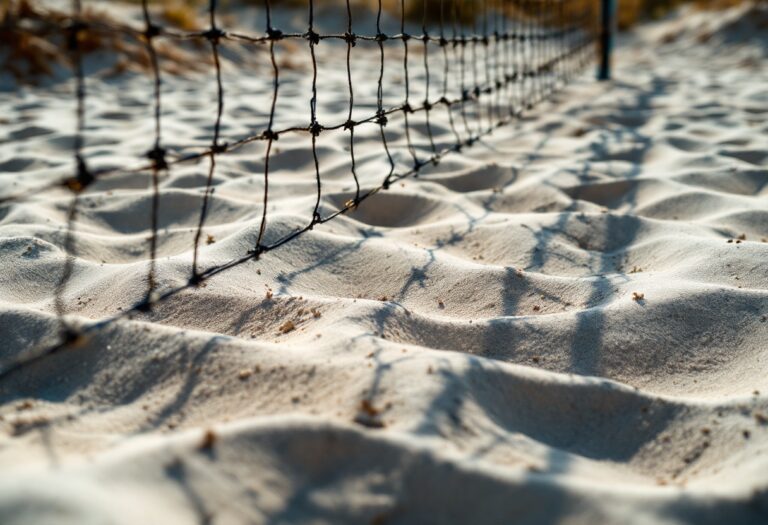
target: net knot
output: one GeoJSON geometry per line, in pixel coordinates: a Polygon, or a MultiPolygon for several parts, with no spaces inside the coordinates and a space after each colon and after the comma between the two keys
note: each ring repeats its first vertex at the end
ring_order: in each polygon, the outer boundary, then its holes
{"type": "Polygon", "coordinates": [[[375,40],[378,42],[384,42],[388,40],[390,38],[385,34],[380,32],[375,36],[375,40]]]}
{"type": "Polygon", "coordinates": [[[70,326],[66,326],[63,330],[61,334],[62,344],[65,346],[78,346],[85,341],[85,337],[83,333],[76,329],[70,326]]]}
{"type": "Polygon", "coordinates": [[[68,46],[70,50],[77,50],[79,42],[79,37],[80,33],[84,31],[88,28],[87,24],[79,20],[75,20],[67,27],[68,39],[68,46]]]}
{"type": "Polygon", "coordinates": [[[443,96],[438,101],[438,103],[445,104],[443,105],[450,106],[451,104],[447,97],[443,96]]]}
{"type": "Polygon", "coordinates": [[[444,47],[448,45],[448,40],[443,36],[441,36],[438,42],[440,47],[444,47]]]}
{"type": "Polygon", "coordinates": [[[411,35],[406,33],[402,33],[401,36],[401,40],[402,38],[403,42],[408,42],[412,37],[411,35]]]}
{"type": "Polygon", "coordinates": [[[226,36],[226,32],[220,29],[214,27],[202,33],[202,37],[205,38],[215,45],[219,44],[220,40],[226,36]]]}
{"type": "Polygon", "coordinates": [[[429,42],[430,38],[430,36],[426,28],[423,28],[423,31],[420,39],[425,43],[425,44],[429,42]]]}
{"type": "Polygon", "coordinates": [[[413,113],[415,112],[413,108],[410,104],[410,103],[407,102],[403,105],[402,110],[406,113],[413,113]]]}
{"type": "Polygon", "coordinates": [[[343,36],[343,38],[345,42],[353,47],[356,46],[357,40],[357,35],[354,33],[349,32],[345,32],[343,36]]]}
{"type": "Polygon", "coordinates": [[[160,170],[167,170],[169,166],[166,157],[166,150],[157,145],[155,148],[147,152],[146,157],[153,161],[153,165],[155,169],[160,170]]]}
{"type": "Polygon", "coordinates": [[[215,155],[218,154],[225,153],[229,147],[228,143],[215,143],[211,148],[211,153],[215,155]]]}
{"type": "Polygon", "coordinates": [[[77,154],[76,159],[77,170],[75,176],[71,177],[64,181],[64,186],[73,192],[78,193],[82,191],[95,181],[95,177],[91,171],[88,168],[83,158],[77,154]]]}
{"type": "Polygon", "coordinates": [[[274,41],[281,40],[284,36],[282,31],[281,30],[270,27],[269,27],[267,31],[267,35],[268,39],[274,41]]]}
{"type": "Polygon", "coordinates": [[[379,125],[383,127],[387,125],[388,121],[388,119],[384,111],[380,110],[381,111],[377,112],[377,117],[375,122],[379,125]]]}
{"type": "Polygon", "coordinates": [[[490,41],[489,37],[487,36],[483,36],[482,40],[482,44],[486,47],[489,45],[490,41]]]}
{"type": "Polygon", "coordinates": [[[343,129],[346,130],[352,130],[357,124],[358,123],[351,119],[348,119],[344,124],[343,129]]]}
{"type": "Polygon", "coordinates": [[[144,313],[148,313],[152,311],[152,297],[147,297],[141,302],[135,305],[136,311],[144,313]]]}
{"type": "Polygon", "coordinates": [[[312,136],[316,137],[320,135],[324,128],[323,127],[319,122],[315,121],[310,124],[310,125],[308,129],[312,136]]]}
{"type": "Polygon", "coordinates": [[[266,251],[266,247],[259,243],[254,248],[248,251],[248,254],[252,255],[255,260],[259,260],[260,256],[266,251]]]}
{"type": "Polygon", "coordinates": [[[318,45],[320,42],[320,35],[312,29],[310,29],[304,34],[304,38],[305,38],[313,45],[318,45]]]}
{"type": "Polygon", "coordinates": [[[144,35],[147,40],[150,40],[161,35],[163,32],[163,28],[158,25],[150,23],[147,26],[144,32],[144,35]]]}
{"type": "Polygon", "coordinates": [[[428,101],[430,100],[425,100],[423,104],[423,107],[425,111],[430,111],[433,107],[433,105],[428,101]]]}
{"type": "Polygon", "coordinates": [[[265,131],[264,131],[263,135],[264,139],[269,140],[275,141],[279,139],[279,134],[270,128],[265,131]]]}

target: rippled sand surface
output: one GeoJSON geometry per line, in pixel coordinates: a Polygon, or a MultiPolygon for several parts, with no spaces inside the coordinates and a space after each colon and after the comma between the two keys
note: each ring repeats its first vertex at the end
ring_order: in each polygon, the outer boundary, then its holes
{"type": "MultiPolygon", "coordinates": [[[[235,267],[145,313],[98,329],[85,343],[30,363],[0,376],[0,522],[5,523],[413,523],[765,523],[768,518],[768,89],[766,11],[740,9],[719,15],[691,13],[625,35],[613,83],[598,84],[586,75],[514,124],[373,197],[352,212],[254,261],[235,267]]],[[[86,324],[127,310],[145,294],[151,194],[148,174],[122,174],[100,182],[84,198],[74,232],[77,258],[63,299],[73,322],[86,324]]],[[[61,273],[69,195],[59,190],[0,207],[0,362],[9,363],[51,340],[58,329],[52,294],[61,273]]],[[[71,168],[71,85],[0,94],[5,119],[0,142],[0,188],[5,195],[66,175],[71,168]]],[[[254,246],[261,220],[264,145],[259,143],[220,158],[201,253],[203,268],[237,258],[254,246]]],[[[89,83],[87,154],[99,166],[133,165],[153,135],[148,77],[139,75],[89,83]]],[[[159,284],[166,289],[186,281],[208,163],[176,167],[161,180],[159,284]]],[[[276,141],[271,176],[268,238],[275,239],[312,218],[316,171],[305,134],[276,141]]],[[[207,145],[215,116],[211,76],[166,79],[164,134],[168,145],[207,145]]],[[[249,75],[226,63],[227,102],[223,137],[244,137],[263,116],[272,85],[266,66],[249,75]]],[[[347,133],[323,133],[317,141],[326,213],[354,196],[347,133]]],[[[362,186],[374,187],[388,168],[376,126],[358,134],[355,146],[362,186]]],[[[281,114],[307,120],[307,78],[299,52],[282,83],[281,114]]],[[[346,94],[345,70],[322,58],[324,90],[346,94]]],[[[320,121],[345,120],[346,99],[320,98],[320,121]]],[[[403,126],[394,121],[387,127],[396,162],[408,161],[403,126]]],[[[454,140],[446,116],[435,111],[431,125],[438,144],[454,140]]],[[[424,119],[413,117],[411,132],[422,147],[427,141],[424,119]]],[[[372,98],[364,83],[366,60],[360,59],[361,97],[372,98]]],[[[412,82],[421,85],[423,70],[413,67],[412,82]]]]}

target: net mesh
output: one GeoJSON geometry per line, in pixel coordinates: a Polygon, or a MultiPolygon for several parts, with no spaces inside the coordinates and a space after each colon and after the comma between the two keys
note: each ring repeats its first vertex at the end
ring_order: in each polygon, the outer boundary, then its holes
{"type": "Polygon", "coordinates": [[[185,32],[162,26],[147,0],[141,2],[142,25],[84,18],[81,0],[72,0],[71,14],[63,25],[73,66],[76,124],[73,149],[76,170],[71,176],[0,198],[2,206],[34,197],[44,191],[65,187],[71,194],[63,246],[67,255],[53,295],[60,328],[55,340],[0,365],[0,376],[68,346],[82,343],[92,332],[155,306],[223,272],[259,258],[321,225],[364,205],[365,201],[403,178],[415,176],[453,154],[459,154],[495,130],[514,121],[573,79],[593,60],[594,17],[589,5],[575,0],[399,0],[395,6],[397,31],[386,31],[385,17],[392,17],[380,0],[373,5],[375,32],[357,34],[352,0],[342,3],[346,16],[343,32],[320,33],[317,17],[318,0],[307,0],[307,31],[284,30],[274,26],[274,8],[269,0],[263,2],[264,28],[253,34],[223,28],[217,0],[208,2],[206,30],[185,32]],[[146,288],[140,301],[108,318],[93,323],[76,322],[67,316],[66,292],[73,275],[76,251],[75,233],[84,195],[101,181],[125,173],[150,173],[151,189],[146,288]],[[87,80],[84,65],[83,34],[120,33],[144,45],[152,80],[151,103],[154,126],[148,153],[132,167],[96,168],[87,156],[87,80]],[[253,143],[262,143],[263,178],[259,227],[252,248],[231,260],[206,267],[202,261],[203,233],[209,217],[218,159],[253,143]],[[215,81],[215,109],[210,144],[195,148],[168,147],[164,139],[163,72],[158,45],[159,41],[199,42],[198,51],[209,56],[215,81]],[[161,178],[184,163],[207,162],[207,170],[194,237],[188,279],[182,285],[164,288],[157,283],[161,178]],[[222,66],[222,52],[230,42],[262,49],[271,77],[266,123],[253,133],[238,137],[224,137],[223,126],[228,85],[222,66]],[[311,153],[316,188],[311,218],[289,232],[270,232],[270,176],[275,175],[270,163],[278,140],[287,135],[305,137],[311,153]],[[279,114],[284,72],[276,55],[288,41],[309,49],[309,106],[307,121],[281,126],[296,116],[279,114]],[[324,199],[324,171],[317,145],[321,135],[332,132],[348,134],[349,174],[354,185],[349,197],[341,203],[324,199]],[[376,132],[386,166],[373,186],[360,180],[355,134],[376,132]],[[345,70],[347,94],[330,90],[319,74],[318,55],[321,46],[329,54],[341,57],[345,70]],[[356,54],[363,55],[368,72],[375,71],[375,97],[368,101],[368,89],[361,88],[355,74],[356,54]],[[344,100],[345,110],[320,117],[318,97],[344,100]],[[402,132],[404,143],[393,144],[388,132],[394,122],[402,132]],[[433,130],[437,118],[447,123],[449,140],[433,130]],[[415,119],[423,132],[414,134],[415,119]]]}

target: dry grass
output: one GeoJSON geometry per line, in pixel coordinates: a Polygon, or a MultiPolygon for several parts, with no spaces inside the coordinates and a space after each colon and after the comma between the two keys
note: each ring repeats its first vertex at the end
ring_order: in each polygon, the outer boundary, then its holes
{"type": "Polygon", "coordinates": [[[166,22],[185,31],[193,31],[199,29],[199,18],[195,9],[191,8],[189,0],[175,0],[164,2],[161,14],[166,22]]]}
{"type": "Polygon", "coordinates": [[[617,0],[619,5],[618,14],[619,28],[627,29],[645,20],[659,19],[665,16],[672,10],[685,4],[693,4],[697,9],[716,10],[725,9],[746,3],[759,4],[768,4],[768,0],[617,0]]]}
{"type": "MultiPolygon", "coordinates": [[[[722,9],[745,3],[768,3],[768,0],[617,0],[619,25],[620,29],[627,29],[645,20],[661,18],[678,6],[692,3],[702,9],[722,9]]],[[[195,27],[196,16],[195,7],[199,9],[207,5],[207,0],[153,0],[165,5],[163,13],[167,20],[176,22],[179,27],[195,27]]],[[[441,0],[407,0],[406,5],[406,15],[410,20],[421,21],[426,3],[428,16],[434,20],[439,17],[441,0]]],[[[467,23],[482,4],[471,0],[459,0],[456,5],[460,5],[455,14],[451,12],[451,2],[444,2],[445,16],[447,20],[452,20],[454,16],[467,23]]],[[[566,18],[571,20],[573,15],[586,12],[592,16],[598,16],[601,0],[570,0],[565,3],[566,18]]],[[[307,0],[270,0],[272,6],[307,7],[307,0]]],[[[222,0],[221,4],[225,8],[237,4],[264,5],[264,0],[222,0]]],[[[400,15],[400,0],[382,0],[383,8],[391,13],[400,15]]],[[[530,8],[510,5],[507,9],[508,15],[523,16],[530,8]]],[[[352,0],[355,5],[367,5],[372,9],[376,7],[378,0],[352,0]]]]}
{"type": "MultiPolygon", "coordinates": [[[[58,11],[41,8],[34,0],[3,0],[0,6],[0,49],[4,50],[0,58],[0,71],[8,71],[19,83],[34,84],[53,75],[57,67],[72,67],[72,58],[68,48],[68,36],[66,28],[69,23],[68,14],[58,11]]],[[[114,31],[89,30],[78,33],[78,46],[83,54],[105,51],[113,59],[110,70],[105,74],[117,74],[127,71],[147,71],[151,66],[144,40],[114,31]]],[[[166,45],[158,45],[157,50],[166,71],[173,74],[188,70],[194,70],[199,67],[200,58],[179,48],[166,45]]],[[[108,24],[115,21],[105,12],[87,8],[82,15],[83,22],[94,24],[108,24]]]]}
{"type": "MultiPolygon", "coordinates": [[[[36,0],[0,0],[0,71],[8,71],[20,82],[35,83],[41,78],[52,75],[57,65],[70,65],[70,58],[66,46],[67,36],[63,28],[67,23],[67,14],[42,8],[36,0]]],[[[115,73],[130,70],[146,70],[150,65],[144,41],[114,32],[85,31],[80,34],[80,48],[85,54],[98,50],[111,52],[116,56],[115,73]]],[[[627,29],[644,20],[658,18],[684,3],[693,3],[701,9],[722,9],[747,2],[768,4],[768,0],[617,0],[619,4],[618,15],[620,28],[627,29]]],[[[207,24],[203,15],[207,0],[154,0],[165,23],[183,30],[192,31],[202,29],[207,24]]],[[[171,73],[200,67],[199,60],[182,49],[169,46],[157,46],[164,65],[171,73]]],[[[569,0],[566,4],[566,20],[572,20],[577,14],[587,12],[592,19],[597,19],[601,0],[569,0]]],[[[431,17],[439,18],[440,0],[409,0],[407,16],[413,20],[422,20],[425,4],[431,17]]],[[[469,0],[463,0],[461,11],[457,14],[467,22],[480,4],[469,0]]],[[[110,22],[109,14],[88,8],[84,13],[85,21],[110,22]]],[[[272,6],[306,6],[308,0],[271,0],[272,6]]],[[[223,9],[244,3],[263,5],[263,0],[221,0],[223,9]]],[[[399,14],[400,0],[383,0],[384,7],[392,13],[399,14]]],[[[507,11],[510,16],[528,16],[525,9],[510,6],[507,11]]],[[[376,0],[352,0],[358,5],[367,4],[375,8],[376,0]]],[[[445,13],[447,18],[453,20],[453,13],[445,13]]],[[[140,0],[128,0],[136,3],[140,0]]],[[[345,0],[334,0],[341,3],[345,0]]]]}

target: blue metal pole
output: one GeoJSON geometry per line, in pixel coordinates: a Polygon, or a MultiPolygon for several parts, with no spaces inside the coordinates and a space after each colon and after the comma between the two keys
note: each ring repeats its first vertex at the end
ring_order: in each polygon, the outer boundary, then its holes
{"type": "Polygon", "coordinates": [[[616,0],[601,0],[601,19],[599,37],[599,42],[600,62],[597,76],[598,80],[605,81],[610,80],[611,76],[611,58],[614,45],[615,34],[617,30],[616,9],[616,0]]]}

